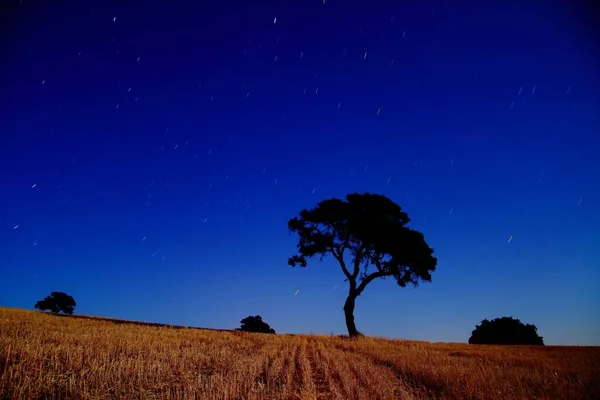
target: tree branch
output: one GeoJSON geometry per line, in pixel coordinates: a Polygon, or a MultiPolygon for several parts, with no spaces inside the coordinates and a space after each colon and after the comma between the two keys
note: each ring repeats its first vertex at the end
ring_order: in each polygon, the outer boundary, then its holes
{"type": "Polygon", "coordinates": [[[352,275],[352,276],[355,280],[357,278],[360,271],[360,264],[363,254],[364,250],[365,252],[365,247],[366,246],[362,245],[355,255],[354,264],[354,269],[352,275]]]}
{"type": "Polygon", "coordinates": [[[334,247],[333,249],[332,247],[331,252],[335,259],[339,262],[343,272],[350,282],[353,278],[349,271],[348,270],[343,259],[343,250],[339,251],[341,252],[336,252],[334,247]]]}
{"type": "Polygon", "coordinates": [[[383,277],[389,275],[384,272],[378,271],[366,276],[361,282],[359,286],[357,287],[356,292],[357,296],[361,294],[368,284],[375,279],[383,277]]]}

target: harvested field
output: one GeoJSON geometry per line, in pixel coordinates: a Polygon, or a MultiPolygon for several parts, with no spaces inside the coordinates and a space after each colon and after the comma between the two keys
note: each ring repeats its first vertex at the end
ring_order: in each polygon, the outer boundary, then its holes
{"type": "Polygon", "coordinates": [[[600,347],[473,346],[464,344],[433,344],[422,342],[368,338],[353,340],[334,336],[253,334],[231,331],[217,331],[117,322],[105,319],[61,317],[25,310],[0,308],[0,398],[5,399],[459,399],[600,399],[600,347]]]}

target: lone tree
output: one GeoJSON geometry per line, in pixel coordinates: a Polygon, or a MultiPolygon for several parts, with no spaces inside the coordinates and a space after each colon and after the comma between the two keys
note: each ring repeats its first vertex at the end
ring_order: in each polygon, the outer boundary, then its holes
{"type": "Polygon", "coordinates": [[[249,316],[241,320],[241,328],[237,328],[236,330],[248,332],[262,333],[266,333],[275,334],[275,330],[270,327],[267,323],[263,321],[260,315],[254,316],[249,316]]]}
{"type": "Polygon", "coordinates": [[[537,326],[529,324],[524,324],[518,319],[511,317],[502,317],[489,321],[485,319],[472,331],[472,335],[469,339],[469,344],[486,344],[509,345],[544,345],[543,338],[537,335],[537,326]]]}
{"type": "Polygon", "coordinates": [[[48,296],[47,296],[42,300],[36,302],[34,308],[39,310],[44,311],[48,310],[54,313],[61,313],[72,315],[76,306],[76,303],[73,297],[62,292],[53,292],[48,296]]]}
{"type": "Polygon", "coordinates": [[[374,279],[393,277],[401,288],[411,284],[416,287],[420,281],[431,282],[431,272],[436,269],[437,260],[433,255],[433,250],[426,242],[422,233],[405,226],[411,221],[401,207],[385,196],[368,193],[361,194],[355,193],[346,195],[346,201],[334,198],[322,201],[314,208],[310,210],[303,209],[298,216],[289,220],[288,225],[290,232],[296,232],[299,236],[297,247],[298,253],[289,258],[288,264],[293,267],[306,267],[308,258],[319,255],[321,260],[330,253],[339,264],[349,285],[348,296],[343,307],[348,334],[352,337],[362,335],[355,326],[354,313],[356,299],[374,279]]]}

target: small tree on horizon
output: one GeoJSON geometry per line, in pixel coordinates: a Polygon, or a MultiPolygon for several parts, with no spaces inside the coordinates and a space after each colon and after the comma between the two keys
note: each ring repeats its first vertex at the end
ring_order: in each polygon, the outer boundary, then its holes
{"type": "Polygon", "coordinates": [[[293,267],[307,267],[307,259],[319,255],[321,260],[327,255],[332,255],[339,264],[349,285],[348,296],[343,307],[348,334],[352,337],[361,335],[354,322],[354,312],[356,299],[374,279],[392,277],[401,288],[410,284],[416,287],[420,281],[431,282],[431,272],[436,270],[437,260],[433,255],[433,250],[426,242],[422,233],[405,226],[411,221],[401,207],[388,198],[382,195],[367,193],[362,194],[354,193],[346,195],[345,201],[335,198],[319,202],[316,207],[310,210],[304,209],[295,217],[288,221],[289,230],[298,234],[297,254],[288,259],[288,264],[293,267]]]}
{"type": "Polygon", "coordinates": [[[73,297],[62,292],[56,292],[56,291],[47,296],[42,300],[35,302],[34,308],[39,310],[44,311],[48,310],[54,313],[59,313],[61,312],[65,314],[72,315],[76,306],[76,303],[73,297]]]}
{"type": "Polygon", "coordinates": [[[537,326],[530,324],[524,324],[518,319],[511,317],[501,317],[490,321],[486,319],[482,320],[480,325],[476,325],[469,340],[469,344],[483,344],[506,345],[544,345],[543,338],[537,334],[537,326]]]}
{"type": "Polygon", "coordinates": [[[267,323],[263,321],[260,315],[254,316],[249,316],[241,320],[241,327],[236,329],[236,330],[240,331],[260,333],[264,333],[275,334],[275,330],[270,327],[267,323]]]}

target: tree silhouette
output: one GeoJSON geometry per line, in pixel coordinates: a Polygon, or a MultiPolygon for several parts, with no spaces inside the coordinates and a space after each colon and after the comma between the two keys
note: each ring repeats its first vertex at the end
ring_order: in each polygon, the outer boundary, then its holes
{"type": "Polygon", "coordinates": [[[378,278],[393,277],[401,288],[411,284],[416,287],[420,281],[431,282],[431,272],[436,269],[437,259],[432,255],[433,251],[426,242],[422,233],[404,226],[411,221],[407,214],[393,201],[382,195],[366,193],[362,194],[355,193],[346,195],[346,201],[334,198],[319,202],[316,207],[310,210],[303,209],[298,216],[289,220],[288,225],[289,231],[298,233],[299,239],[297,247],[299,253],[289,258],[288,264],[293,267],[307,267],[307,259],[319,254],[321,260],[330,253],[340,265],[349,286],[348,296],[343,307],[348,334],[352,337],[361,335],[356,328],[354,320],[355,301],[369,283],[378,278]],[[345,259],[349,253],[350,260],[345,259]]]}
{"type": "Polygon", "coordinates": [[[469,340],[469,344],[487,344],[510,345],[544,345],[543,337],[538,336],[536,325],[524,324],[518,319],[511,317],[494,318],[491,322],[486,319],[482,320],[480,325],[477,325],[469,340]]]}
{"type": "Polygon", "coordinates": [[[69,315],[73,314],[74,310],[76,306],[76,303],[73,297],[62,292],[53,292],[48,296],[47,296],[42,300],[36,302],[33,308],[43,311],[48,310],[54,313],[62,312],[69,315]]]}
{"type": "Polygon", "coordinates": [[[241,320],[241,327],[236,329],[236,330],[248,332],[265,333],[275,334],[275,330],[270,327],[269,324],[265,323],[260,315],[254,316],[249,316],[241,320]]]}

